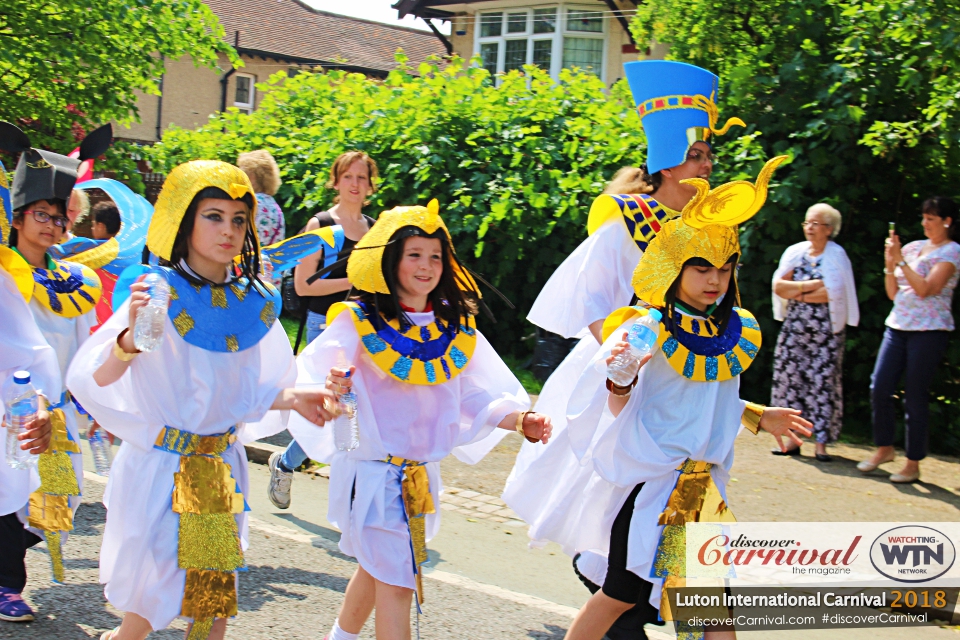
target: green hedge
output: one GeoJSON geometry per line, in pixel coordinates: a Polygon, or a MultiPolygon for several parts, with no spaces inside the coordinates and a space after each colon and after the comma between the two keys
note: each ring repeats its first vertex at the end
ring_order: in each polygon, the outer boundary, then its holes
{"type": "Polygon", "coordinates": [[[492,293],[484,296],[499,321],[493,326],[481,315],[480,327],[501,353],[522,355],[526,348],[520,339],[533,331],[524,319],[545,280],[586,235],[586,216],[592,200],[620,166],[642,162],[645,144],[630,94],[622,84],[608,92],[602,81],[588,73],[564,71],[558,83],[535,67],[505,75],[496,86],[487,72],[457,59],[442,68],[435,62],[421,64],[415,77],[402,65],[383,82],[343,71],[271,77],[262,105],[251,116],[229,112],[196,131],[170,129],[150,152],[156,170],[163,171],[189,159],[210,158],[234,161],[239,152],[260,148],[269,149],[280,165],[284,183],[277,197],[285,212],[289,235],[299,229],[310,215],[332,205],[333,192],[324,188],[333,159],[345,150],[358,149],[368,152],[378,163],[383,181],[366,212],[373,215],[399,204],[424,203],[436,196],[460,255],[468,265],[498,287],[518,308],[512,312],[492,293]]]}

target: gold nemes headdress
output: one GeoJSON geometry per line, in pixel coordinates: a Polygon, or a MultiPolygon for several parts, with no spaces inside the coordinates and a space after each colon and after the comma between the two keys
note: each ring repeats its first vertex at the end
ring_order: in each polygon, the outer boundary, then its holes
{"type": "Polygon", "coordinates": [[[779,156],[767,161],[754,184],[748,181],[734,181],[710,190],[708,181],[697,178],[681,181],[696,187],[697,193],[684,208],[680,218],[667,222],[649,245],[634,273],[632,283],[638,298],[655,307],[665,307],[665,293],[680,274],[685,263],[692,258],[702,258],[719,268],[727,262],[731,256],[740,252],[737,225],[753,217],[765,203],[768,184],[775,168],[788,157],[779,156]]]}
{"type": "MultiPolygon", "coordinates": [[[[347,275],[350,282],[356,289],[372,293],[390,294],[382,264],[384,249],[396,232],[404,227],[416,227],[431,235],[439,229],[443,230],[452,251],[453,247],[450,234],[439,214],[439,202],[433,198],[426,206],[400,206],[388,211],[382,212],[373,226],[354,247],[347,264],[347,275]]],[[[462,289],[477,291],[476,282],[453,258],[455,276],[462,289]]]]}
{"type": "Polygon", "coordinates": [[[248,192],[253,199],[253,205],[247,223],[256,238],[253,213],[256,209],[256,196],[247,175],[236,166],[220,161],[197,160],[182,164],[173,169],[167,177],[157,200],[147,235],[147,246],[153,254],[165,260],[169,260],[175,239],[186,211],[195,196],[205,188],[214,187],[221,189],[235,199],[240,198],[248,192]]]}

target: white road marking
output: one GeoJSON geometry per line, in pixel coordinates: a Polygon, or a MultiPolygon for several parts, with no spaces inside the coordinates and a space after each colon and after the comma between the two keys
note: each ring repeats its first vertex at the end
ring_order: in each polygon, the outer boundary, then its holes
{"type": "MultiPolygon", "coordinates": [[[[467,577],[445,571],[428,569],[425,573],[424,577],[465,589],[481,593],[557,615],[572,619],[578,611],[576,608],[560,604],[534,596],[517,592],[494,585],[478,582],[467,577]]],[[[339,552],[338,545],[322,537],[296,532],[287,527],[272,524],[250,516],[248,520],[249,528],[271,535],[275,535],[289,540],[318,546],[331,551],[339,552]]],[[[676,640],[675,636],[647,628],[645,630],[650,640],[676,640]]]]}

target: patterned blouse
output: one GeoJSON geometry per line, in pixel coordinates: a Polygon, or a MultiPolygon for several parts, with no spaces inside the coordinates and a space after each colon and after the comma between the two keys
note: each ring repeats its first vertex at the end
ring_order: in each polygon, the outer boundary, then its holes
{"type": "Polygon", "coordinates": [[[261,246],[267,246],[285,239],[285,225],[283,213],[273,196],[263,193],[256,193],[257,205],[256,226],[261,246]]]}
{"type": "Polygon", "coordinates": [[[894,306],[886,320],[886,326],[903,331],[931,331],[938,330],[953,331],[955,326],[951,311],[952,294],[960,279],[960,244],[951,241],[921,257],[920,252],[928,240],[910,242],[902,248],[903,259],[919,275],[926,277],[938,262],[951,262],[955,267],[954,272],[943,288],[938,294],[922,298],[916,294],[904,276],[900,267],[895,268],[898,290],[894,300],[894,306]]]}

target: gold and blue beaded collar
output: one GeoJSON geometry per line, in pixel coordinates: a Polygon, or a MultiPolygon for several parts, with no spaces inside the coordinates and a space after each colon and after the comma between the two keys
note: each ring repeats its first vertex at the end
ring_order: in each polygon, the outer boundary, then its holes
{"type": "Polygon", "coordinates": [[[677,308],[674,321],[663,319],[659,339],[660,347],[672,368],[679,374],[690,380],[708,382],[729,380],[739,375],[752,364],[760,348],[762,339],[760,328],[754,316],[744,309],[735,307],[725,331],[720,335],[716,322],[711,318],[687,314],[677,308]]]}
{"type": "Polygon", "coordinates": [[[102,294],[102,284],[96,273],[91,269],[81,264],[64,261],[54,261],[48,256],[48,268],[32,268],[34,287],[33,295],[43,306],[61,317],[70,318],[78,317],[92,310],[98,302],[102,294]]]}
{"type": "Polygon", "coordinates": [[[168,315],[179,335],[189,344],[213,352],[238,352],[256,345],[270,330],[277,318],[281,303],[278,290],[268,284],[252,286],[248,289],[244,278],[222,285],[195,285],[172,269],[157,267],[170,285],[171,302],[168,311],[168,315]]]}
{"type": "Polygon", "coordinates": [[[378,368],[400,382],[422,385],[432,385],[441,384],[453,379],[466,367],[475,350],[477,338],[473,317],[469,318],[466,325],[446,325],[438,318],[427,326],[408,325],[396,319],[387,321],[360,303],[336,303],[328,311],[327,318],[328,326],[341,311],[348,310],[365,351],[371,358],[378,368]]]}

